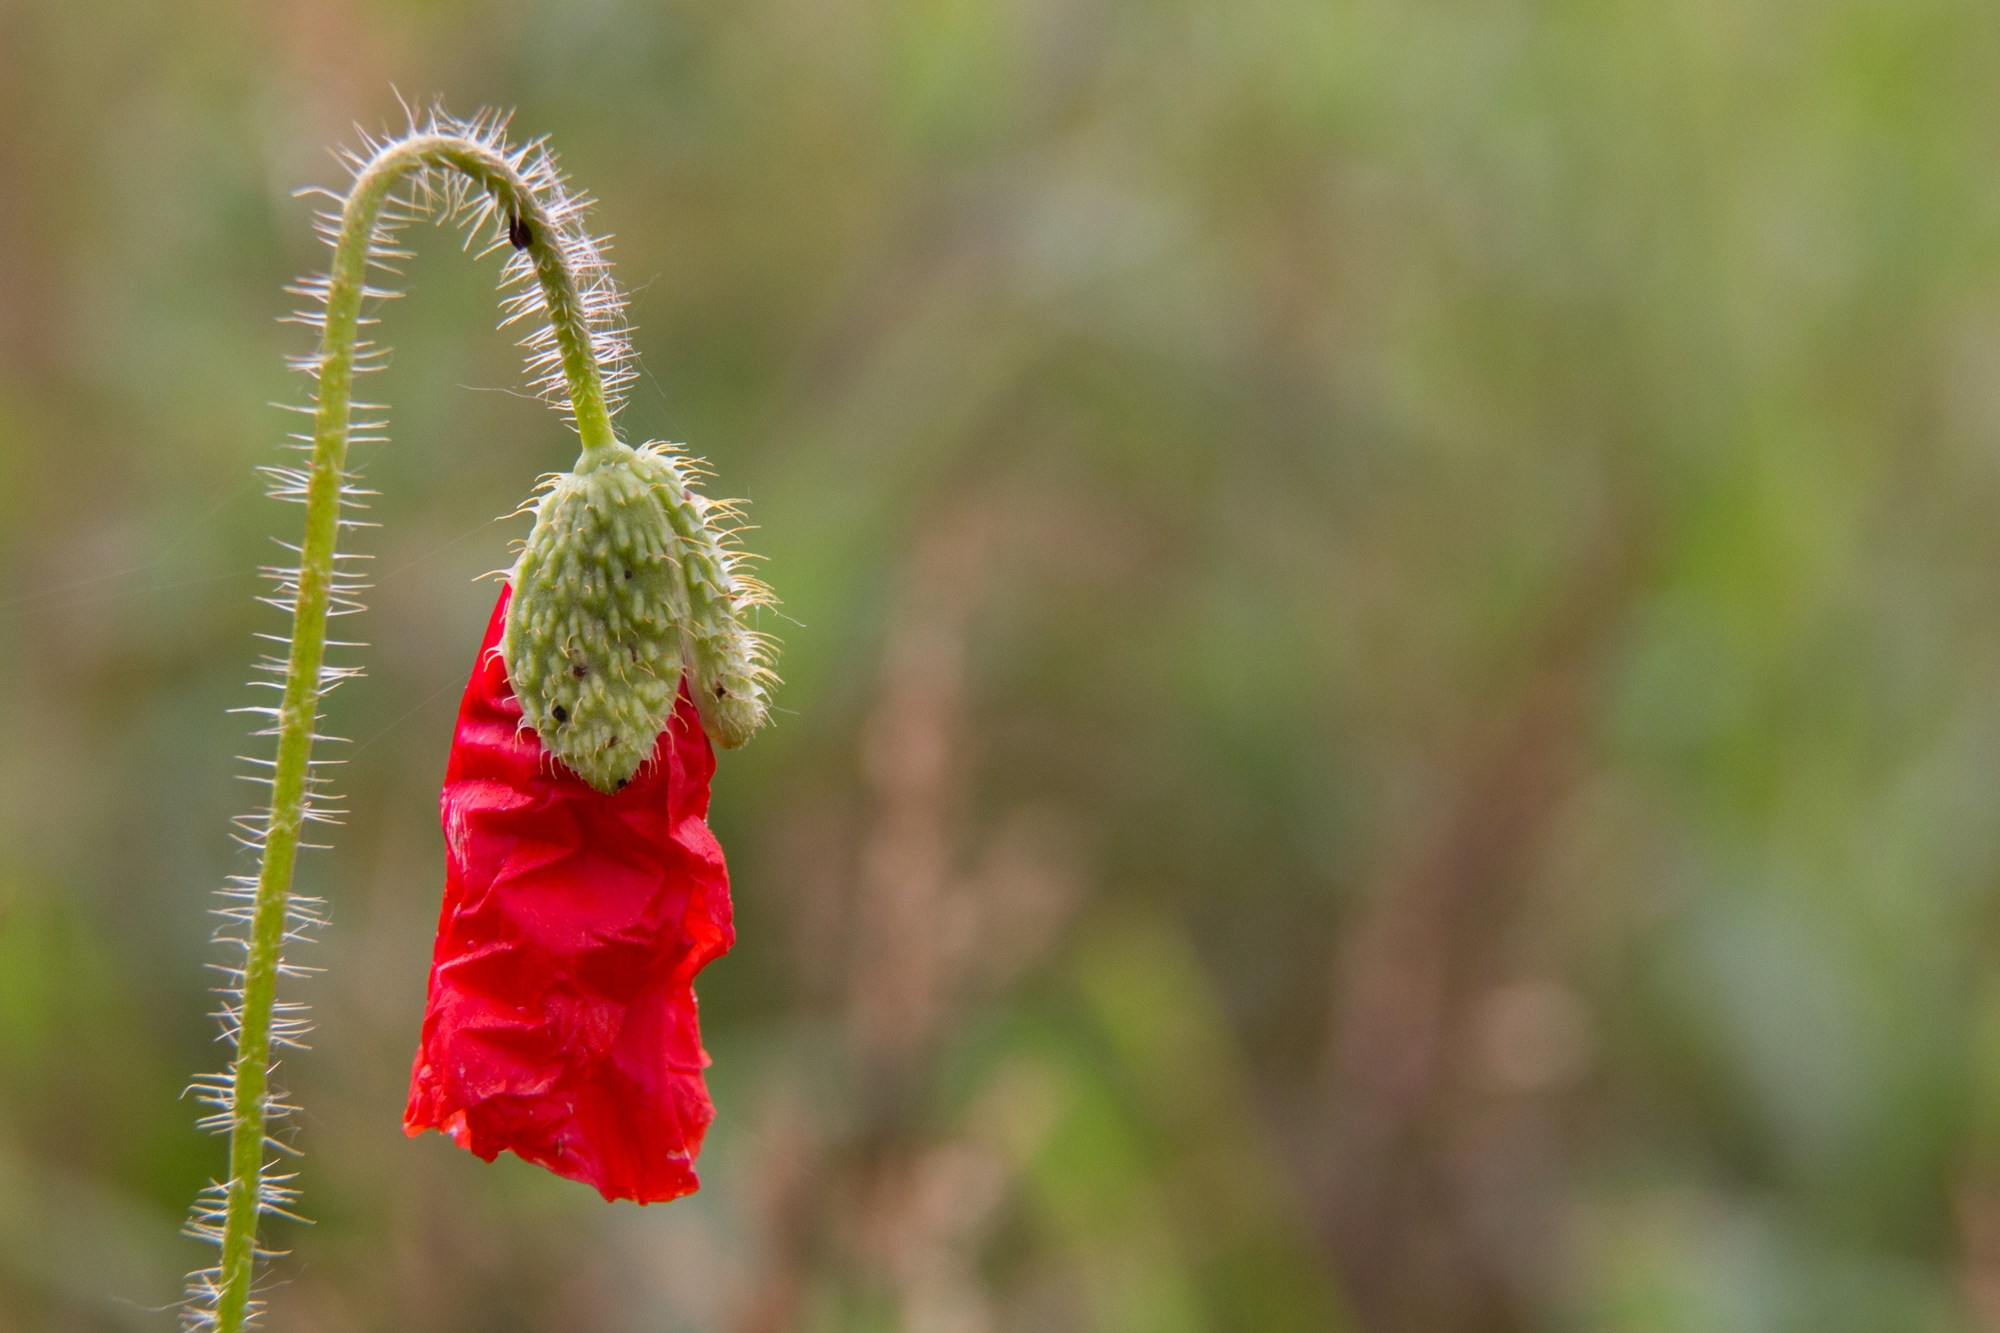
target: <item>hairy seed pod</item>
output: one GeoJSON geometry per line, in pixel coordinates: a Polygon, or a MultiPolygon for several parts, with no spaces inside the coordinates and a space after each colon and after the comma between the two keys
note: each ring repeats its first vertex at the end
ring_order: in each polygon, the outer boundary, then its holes
{"type": "Polygon", "coordinates": [[[690,489],[686,463],[665,445],[619,446],[587,454],[576,471],[549,479],[534,526],[510,578],[513,590],[502,648],[510,683],[523,709],[523,725],[536,729],[545,747],[599,791],[615,791],[644,764],[673,713],[683,669],[706,731],[724,749],[743,744],[767,716],[765,642],[741,621],[747,610],[770,600],[762,585],[736,571],[740,557],[713,522],[733,512],[690,489]]]}

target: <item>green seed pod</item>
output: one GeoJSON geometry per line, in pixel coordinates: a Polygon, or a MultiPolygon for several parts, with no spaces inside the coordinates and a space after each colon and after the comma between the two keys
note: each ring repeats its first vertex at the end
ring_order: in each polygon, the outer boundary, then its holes
{"type": "Polygon", "coordinates": [[[585,454],[576,472],[550,478],[528,539],[510,577],[513,589],[502,646],[510,684],[544,746],[599,791],[616,791],[649,759],[658,736],[672,717],[684,666],[707,733],[725,749],[742,744],[765,718],[766,644],[739,619],[745,611],[770,599],[761,585],[735,571],[740,556],[711,521],[733,512],[689,489],[685,463],[662,444],[636,449],[620,444],[585,454]]]}

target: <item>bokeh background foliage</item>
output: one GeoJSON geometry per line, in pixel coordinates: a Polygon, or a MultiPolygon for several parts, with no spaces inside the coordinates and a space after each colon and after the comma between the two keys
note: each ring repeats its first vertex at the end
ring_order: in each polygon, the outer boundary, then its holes
{"type": "Polygon", "coordinates": [[[299,522],[256,484],[302,391],[280,360],[306,346],[280,285],[322,261],[293,188],[342,180],[323,149],[401,119],[393,93],[512,107],[602,203],[647,369],[622,420],[631,436],[684,439],[751,508],[788,621],[780,725],[721,765],[713,819],[735,869],[741,944],[701,982],[718,1115],[696,1199],[638,1211],[506,1159],[491,1168],[398,1128],[441,878],[435,803],[454,704],[518,522],[494,523],[575,446],[521,382],[483,271],[423,232],[406,299],[386,310],[392,443],[362,454],[376,501],[367,677],[331,700],[353,815],[302,879],[331,900],[312,1054],[289,1063],[312,1229],[278,1229],[272,1326],[288,1330],[1604,1330],[1626,1333],[2000,1329],[2000,24],[1972,0],[1181,0],[736,0],[732,3],[0,0],[0,1201],[0,1330],[161,1329],[197,1248],[174,1231],[220,1154],[178,1092],[214,1064],[206,892],[231,870],[252,631],[278,629],[250,573],[299,522]]]}

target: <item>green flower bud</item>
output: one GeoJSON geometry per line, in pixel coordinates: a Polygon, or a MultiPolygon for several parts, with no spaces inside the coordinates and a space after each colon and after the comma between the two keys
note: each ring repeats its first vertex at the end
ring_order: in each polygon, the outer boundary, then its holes
{"type": "MultiPolygon", "coordinates": [[[[725,750],[743,746],[768,719],[767,686],[777,680],[766,664],[770,655],[770,640],[744,624],[745,613],[773,601],[766,587],[740,570],[745,554],[727,544],[731,531],[717,528],[718,519],[734,520],[739,514],[731,503],[710,500],[683,483],[667,489],[669,517],[680,540],[688,611],[683,627],[682,648],[690,692],[710,739],[725,750]]],[[[680,482],[683,470],[669,453],[655,454],[680,482]]]]}
{"type": "Polygon", "coordinates": [[[770,600],[764,587],[736,570],[741,557],[713,522],[734,512],[690,489],[687,464],[666,445],[616,446],[587,452],[575,471],[546,481],[533,529],[510,576],[514,588],[502,646],[510,684],[544,746],[600,792],[618,790],[646,761],[673,714],[683,669],[709,737],[726,749],[743,744],[766,717],[767,642],[741,622],[747,610],[770,600]]]}

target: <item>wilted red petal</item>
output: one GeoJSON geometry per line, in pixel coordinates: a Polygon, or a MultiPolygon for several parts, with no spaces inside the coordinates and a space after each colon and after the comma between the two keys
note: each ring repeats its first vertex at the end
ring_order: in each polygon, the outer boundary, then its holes
{"type": "Polygon", "coordinates": [[[734,941],[724,858],[705,821],[714,756],[686,690],[649,763],[617,794],[598,793],[545,752],[533,730],[524,730],[498,649],[509,592],[502,590],[460,709],[440,807],[447,841],[447,882],[404,1128],[412,1136],[434,1127],[489,1162],[503,1149],[597,1188],[607,1199],[667,1200],[698,1188],[693,1162],[714,1112],[706,1092],[692,980],[734,941]]]}

